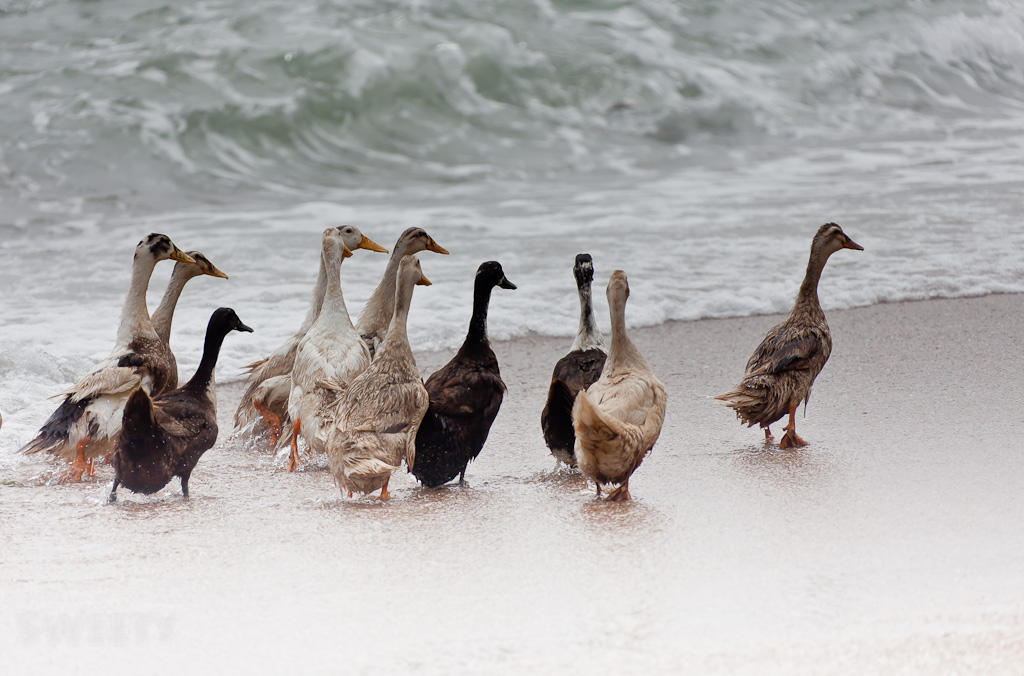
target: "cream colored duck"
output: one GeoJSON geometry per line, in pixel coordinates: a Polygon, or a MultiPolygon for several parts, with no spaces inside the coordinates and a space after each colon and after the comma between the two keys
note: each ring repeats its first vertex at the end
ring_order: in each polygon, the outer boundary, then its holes
{"type": "Polygon", "coordinates": [[[625,321],[625,307],[629,294],[628,279],[623,271],[617,270],[612,273],[607,289],[611,323],[611,340],[609,352],[600,378],[591,387],[577,395],[573,410],[573,424],[576,434],[574,451],[581,473],[596,483],[598,496],[604,484],[619,484],[607,497],[613,501],[631,500],[628,485],[630,477],[653,447],[660,434],[666,410],[667,396],[663,383],[654,375],[649,366],[626,332],[625,321]]]}
{"type": "MultiPolygon", "coordinates": [[[[345,304],[339,277],[342,259],[352,255],[339,231],[332,230],[325,233],[322,244],[322,255],[327,271],[328,282],[321,312],[299,344],[291,374],[291,386],[288,404],[288,414],[292,422],[289,471],[294,471],[299,463],[298,440],[301,435],[311,452],[323,452],[327,429],[334,423],[334,409],[338,398],[350,381],[365,370],[370,362],[370,355],[367,347],[353,326],[345,304]]],[[[360,241],[370,241],[360,234],[360,241]]]]}
{"type": "Polygon", "coordinates": [[[841,249],[864,250],[849,238],[836,223],[828,223],[821,226],[813,238],[807,269],[794,306],[786,320],[771,329],[748,361],[743,379],[734,390],[716,397],[735,410],[738,418],[749,427],[757,423],[764,429],[766,442],[774,441],[769,426],[789,413],[789,421],[779,447],[783,449],[807,445],[795,432],[795,412],[801,401],[807,403],[815,379],[829,358],[832,346],[831,333],[818,300],[817,289],[821,273],[830,255],[841,249]]]}
{"type": "Polygon", "coordinates": [[[25,453],[44,452],[73,463],[65,478],[69,480],[79,480],[84,472],[92,473],[92,460],[111,451],[121,426],[122,410],[132,391],[140,386],[153,396],[166,390],[171,377],[171,363],[170,350],[154,329],[146,303],[147,288],[157,262],[170,259],[190,263],[193,259],[178,249],[166,235],[153,233],[142,240],[135,249],[130,288],[121,313],[115,348],[109,357],[65,393],[63,401],[30,442],[19,450],[25,453]]]}
{"type": "Polygon", "coordinates": [[[228,279],[228,275],[217,269],[205,255],[197,251],[191,251],[186,254],[194,260],[190,263],[178,261],[175,265],[163,297],[151,319],[154,329],[159,337],[168,347],[168,352],[170,360],[170,376],[166,390],[169,391],[177,388],[178,380],[177,364],[169,343],[174,312],[178,301],[186,283],[195,277],[206,275],[219,278],[228,279]]]}
{"type": "MultiPolygon", "coordinates": [[[[291,387],[291,374],[298,345],[320,314],[328,283],[328,275],[322,255],[317,279],[306,315],[299,329],[268,357],[249,365],[245,390],[235,414],[234,423],[235,432],[241,434],[254,433],[257,420],[262,419],[269,433],[271,445],[276,446],[283,429],[290,429],[291,423],[287,410],[291,387]]],[[[346,225],[325,230],[323,236],[336,229],[351,252],[361,248],[386,253],[386,249],[364,237],[356,227],[346,225]]]]}
{"type": "Polygon", "coordinates": [[[403,232],[396,242],[387,266],[380,282],[360,313],[355,324],[356,329],[366,342],[372,357],[384,339],[395,308],[397,270],[404,257],[426,250],[446,255],[449,253],[421,228],[413,227],[403,232]]]}
{"type": "Polygon", "coordinates": [[[339,406],[338,423],[328,435],[327,448],[331,471],[339,488],[350,496],[356,491],[366,494],[380,489],[380,500],[387,500],[389,496],[387,488],[391,473],[399,467],[403,457],[410,468],[414,465],[416,433],[429,404],[429,397],[418,371],[407,336],[407,320],[415,285],[430,285],[415,256],[405,256],[398,265],[394,314],[375,358],[369,367],[350,383],[339,406]]]}

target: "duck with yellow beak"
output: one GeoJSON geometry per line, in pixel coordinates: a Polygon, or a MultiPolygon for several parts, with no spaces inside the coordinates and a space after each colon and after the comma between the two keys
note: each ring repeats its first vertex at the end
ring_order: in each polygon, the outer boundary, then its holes
{"type": "Polygon", "coordinates": [[[154,329],[146,303],[146,292],[156,264],[164,259],[192,264],[195,260],[177,248],[166,235],[154,233],[141,240],[135,249],[130,286],[122,311],[114,350],[103,362],[71,388],[61,394],[64,398],[61,404],[44,424],[35,437],[19,450],[25,453],[42,452],[71,463],[70,469],[62,477],[62,481],[79,481],[84,474],[91,475],[93,459],[110,453],[121,427],[122,410],[131,392],[140,387],[153,396],[165,391],[171,381],[172,359],[169,348],[154,329]]]}

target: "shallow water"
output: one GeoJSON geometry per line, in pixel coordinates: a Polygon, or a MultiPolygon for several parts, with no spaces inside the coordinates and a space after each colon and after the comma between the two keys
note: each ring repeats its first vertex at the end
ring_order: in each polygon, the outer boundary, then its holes
{"type": "MultiPolygon", "coordinates": [[[[637,332],[634,337],[670,390],[670,407],[662,439],[631,481],[633,504],[601,504],[578,476],[553,470],[538,429],[546,375],[569,341],[536,337],[495,346],[509,391],[482,456],[468,468],[467,485],[420,490],[406,473],[395,474],[390,503],[342,499],[319,460],[290,475],[280,462],[225,440],[202,459],[191,481],[192,500],[183,501],[176,483],[151,498],[121,492],[117,505],[105,505],[109,468],[96,484],[33,486],[47,465],[32,457],[0,462],[0,478],[29,485],[0,487],[8,537],[0,557],[7,579],[0,643],[8,663],[40,673],[63,670],[71,658],[86,672],[135,673],[134,658],[145,656],[157,673],[189,668],[362,673],[521,673],[527,669],[584,674],[609,667],[671,674],[686,665],[705,673],[862,673],[863,659],[814,661],[818,647],[866,646],[869,657],[893,639],[922,638],[896,662],[913,671],[937,653],[927,640],[1019,627],[1024,611],[1024,550],[1018,526],[1024,493],[1019,420],[1010,410],[1024,395],[1020,381],[1003,381],[1003,367],[1020,368],[1020,357],[1004,354],[1015,328],[999,318],[1022,310],[1020,296],[867,308],[829,315],[837,346],[799,430],[813,445],[796,452],[763,447],[758,430],[744,429],[710,395],[732,385],[756,336],[775,320],[766,317],[664,326],[637,332]],[[932,354],[970,330],[969,368],[957,371],[932,354]]],[[[227,385],[219,393],[225,423],[240,389],[227,385]]],[[[442,365],[449,353],[418,355],[424,374],[442,365]]],[[[1008,649],[1001,643],[957,665],[1008,649]]]]}

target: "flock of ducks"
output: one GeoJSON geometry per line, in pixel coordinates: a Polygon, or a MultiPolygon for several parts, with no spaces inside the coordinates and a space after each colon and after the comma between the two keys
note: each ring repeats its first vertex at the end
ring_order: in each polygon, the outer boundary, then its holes
{"type": "MultiPolygon", "coordinates": [[[[451,361],[423,382],[409,343],[406,324],[416,285],[430,285],[415,254],[426,251],[449,254],[421,228],[409,228],[397,240],[382,279],[354,324],[345,304],[340,281],[340,265],[357,250],[388,252],[351,225],[323,231],[319,273],[304,323],[273,354],[249,365],[245,391],[234,416],[235,434],[282,450],[290,446],[289,471],[300,465],[299,440],[311,454],[326,454],[335,483],[345,495],[376,493],[387,501],[389,478],[403,463],[425,487],[435,487],[464,476],[469,462],[480,454],[506,391],[485,328],[493,288],[516,290],[496,261],[481,263],[475,277],[473,311],[465,341],[451,361]]],[[[214,370],[223,340],[233,331],[252,332],[229,307],[216,310],[209,321],[201,363],[187,384],[177,387],[177,366],[168,342],[174,310],[186,282],[201,275],[228,278],[199,252],[182,253],[166,235],[150,234],[136,246],[130,288],[121,314],[115,349],[94,370],[62,394],[63,401],[21,453],[46,453],[70,464],[62,479],[73,482],[93,473],[96,458],[107,458],[115,471],[110,501],[120,486],[137,493],[154,493],[178,476],[185,498],[192,469],[218,438],[214,370]],[[158,311],[149,315],[145,295],[156,263],[177,261],[158,311]]],[[[578,469],[613,501],[630,500],[629,480],[659,438],[667,406],[667,391],[630,338],[624,320],[629,287],[625,272],[614,270],[607,287],[611,332],[607,350],[592,309],[593,260],[589,254],[578,254],[573,268],[580,301],[580,326],[569,353],[556,363],[540,425],[554,458],[578,469]]],[[[795,410],[809,399],[812,384],[830,356],[832,339],[816,294],[821,272],[830,255],[843,248],[863,250],[833,222],[821,226],[813,238],[806,274],[790,316],[769,331],[748,362],[742,382],[720,398],[749,426],[759,424],[771,442],[770,425],[789,415],[780,449],[806,445],[796,433],[795,410]]]]}

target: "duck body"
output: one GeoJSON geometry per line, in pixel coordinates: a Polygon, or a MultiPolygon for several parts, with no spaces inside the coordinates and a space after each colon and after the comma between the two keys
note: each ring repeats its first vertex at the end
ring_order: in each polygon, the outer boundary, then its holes
{"type": "Polygon", "coordinates": [[[795,432],[795,412],[801,402],[808,402],[814,381],[829,359],[832,349],[832,336],[818,299],[817,288],[822,270],[830,255],[842,248],[864,250],[861,246],[852,241],[836,223],[828,223],[820,227],[813,240],[807,270],[795,303],[786,320],[770,329],[747,362],[743,379],[732,391],[715,397],[734,409],[738,418],[748,426],[759,424],[765,431],[765,441],[773,441],[769,426],[788,414],[790,419],[779,448],[788,448],[807,444],[795,432]]]}
{"type": "Polygon", "coordinates": [[[577,395],[573,409],[573,423],[576,436],[574,452],[581,473],[596,483],[598,495],[602,485],[617,484],[617,488],[608,495],[609,500],[617,501],[630,500],[628,481],[660,436],[667,405],[667,393],[664,385],[654,374],[625,331],[625,304],[629,291],[625,273],[618,269],[612,273],[608,288],[608,296],[611,313],[612,337],[608,358],[598,381],[577,395]]]}
{"type": "Polygon", "coordinates": [[[151,398],[141,387],[132,392],[124,408],[121,431],[117,439],[111,459],[115,472],[115,480],[109,497],[115,501],[118,485],[137,493],[150,494],[163,488],[176,476],[180,478],[184,496],[188,497],[189,478],[200,457],[215,444],[218,434],[214,370],[221,345],[227,333],[233,330],[251,332],[251,328],[243,324],[231,308],[220,308],[212,315],[207,331],[203,358],[193,378],[181,388],[151,398]]]}
{"type": "Polygon", "coordinates": [[[572,421],[572,410],[577,394],[593,385],[601,376],[607,357],[604,344],[594,318],[592,303],[593,262],[590,254],[578,254],[574,267],[574,276],[576,280],[581,309],[579,329],[570,351],[557,362],[553,370],[547,401],[541,417],[541,424],[545,440],[553,456],[560,462],[575,466],[575,434],[572,421]]]}
{"type": "Polygon", "coordinates": [[[68,478],[79,479],[86,470],[91,473],[91,460],[110,452],[121,426],[121,414],[130,395],[137,387],[153,393],[164,392],[172,380],[173,356],[168,345],[160,339],[153,326],[146,305],[146,291],[156,263],[167,258],[191,263],[191,258],[182,252],[164,235],[152,233],[137,245],[132,268],[132,282],[122,310],[115,348],[107,358],[65,393],[62,403],[43,425],[35,437],[20,450],[25,453],[45,452],[66,461],[75,460],[68,478]]]}
{"type": "Polygon", "coordinates": [[[423,251],[430,251],[445,255],[450,253],[438,244],[426,231],[418,227],[412,227],[404,231],[396,242],[381,280],[355,321],[355,328],[366,344],[373,359],[384,339],[395,309],[397,270],[404,257],[423,251]]]}
{"type": "Polygon", "coordinates": [[[501,405],[506,388],[501,378],[498,362],[486,335],[486,319],[491,291],[496,286],[506,289],[516,289],[515,285],[507,280],[500,265],[494,260],[480,265],[475,279],[473,315],[465,342],[450,362],[430,376],[425,385],[430,404],[416,435],[416,463],[410,470],[422,484],[428,487],[439,486],[458,477],[463,480],[467,465],[480,454],[501,405]]]}
{"type": "Polygon", "coordinates": [[[380,500],[388,500],[387,486],[392,472],[404,461],[412,468],[415,462],[417,430],[428,407],[429,398],[418,371],[407,337],[406,325],[414,284],[430,285],[422,273],[418,260],[413,256],[406,256],[398,267],[395,312],[385,338],[370,366],[349,384],[340,403],[337,422],[328,434],[327,449],[331,471],[337,486],[351,496],[355,491],[365,494],[381,490],[380,500]]]}
{"type": "Polygon", "coordinates": [[[337,401],[350,381],[364,371],[370,364],[369,350],[353,326],[345,304],[339,278],[339,273],[343,258],[352,254],[339,235],[334,231],[325,233],[322,250],[328,273],[328,286],[320,314],[299,344],[291,374],[291,387],[288,403],[288,414],[293,423],[289,468],[291,472],[298,466],[298,436],[303,436],[310,451],[323,452],[327,432],[334,422],[334,413],[337,401]]]}

